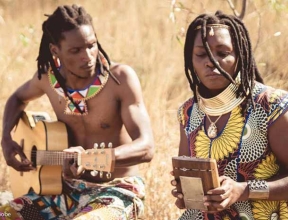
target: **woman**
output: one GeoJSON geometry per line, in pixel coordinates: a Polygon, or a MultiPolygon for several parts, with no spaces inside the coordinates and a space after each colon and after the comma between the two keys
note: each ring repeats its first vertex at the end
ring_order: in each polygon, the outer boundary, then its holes
{"type": "MultiPolygon", "coordinates": [[[[194,96],[186,101],[179,109],[178,114],[180,125],[180,136],[179,155],[183,155],[204,158],[213,158],[217,161],[220,178],[220,187],[208,191],[203,200],[204,205],[218,210],[213,212],[205,212],[201,210],[187,209],[179,219],[288,219],[288,179],[287,175],[288,159],[287,145],[288,141],[288,93],[282,90],[272,88],[264,85],[255,63],[248,32],[243,23],[237,17],[229,16],[217,11],[214,15],[204,14],[199,16],[191,23],[187,32],[184,51],[185,61],[185,72],[194,96]]],[[[173,189],[172,193],[177,199],[176,204],[178,208],[185,208],[182,194],[173,189]]],[[[172,185],[176,186],[179,182],[172,180],[172,185]]]]}

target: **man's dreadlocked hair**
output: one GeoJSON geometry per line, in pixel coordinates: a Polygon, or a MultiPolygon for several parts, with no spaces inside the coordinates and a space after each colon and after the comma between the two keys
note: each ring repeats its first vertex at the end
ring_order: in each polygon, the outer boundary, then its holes
{"type": "MultiPolygon", "coordinates": [[[[259,82],[263,83],[263,80],[260,75],[258,70],[252,53],[252,49],[249,35],[247,30],[244,24],[241,20],[234,16],[225,15],[221,11],[217,11],[214,15],[203,14],[197,17],[190,25],[187,32],[186,37],[185,45],[184,49],[185,73],[190,85],[190,87],[196,97],[197,93],[196,86],[200,84],[200,83],[195,72],[192,60],[192,53],[195,39],[197,32],[195,27],[201,26],[201,36],[204,47],[209,58],[213,64],[219,71],[219,72],[231,82],[235,83],[233,78],[224,70],[220,66],[213,56],[208,44],[207,39],[207,25],[212,24],[224,24],[229,26],[229,30],[231,35],[233,46],[235,51],[238,56],[238,63],[236,69],[238,71],[240,71],[241,77],[241,84],[238,89],[236,93],[236,97],[242,96],[242,97],[246,96],[247,100],[249,100],[253,103],[252,95],[252,91],[254,86],[254,79],[259,82]]],[[[195,98],[195,103],[198,100],[195,98]]]]}
{"type": "MultiPolygon", "coordinates": [[[[37,59],[38,63],[38,76],[41,80],[41,74],[46,73],[50,65],[52,69],[56,74],[58,72],[54,62],[53,57],[50,51],[49,46],[50,43],[57,45],[59,45],[59,41],[63,39],[63,32],[72,30],[82,25],[91,25],[94,30],[91,16],[86,12],[84,8],[76,5],[69,6],[65,5],[66,6],[60,6],[55,10],[53,14],[48,16],[48,18],[42,25],[42,29],[43,33],[40,46],[39,54],[37,59]]],[[[98,40],[97,41],[97,45],[100,51],[104,56],[107,60],[110,66],[110,60],[106,52],[102,48],[98,40]]],[[[97,64],[101,65],[101,69],[105,68],[102,64],[100,60],[100,55],[97,58],[97,64]]]]}
{"type": "MultiPolygon", "coordinates": [[[[48,19],[42,24],[42,29],[43,33],[40,46],[39,53],[37,60],[38,74],[38,78],[41,79],[41,74],[46,74],[50,66],[51,67],[60,85],[70,100],[74,103],[73,99],[68,95],[64,79],[61,75],[56,66],[51,52],[49,47],[50,43],[54,44],[59,46],[59,42],[63,39],[63,32],[72,30],[82,25],[91,25],[94,30],[91,16],[86,12],[84,8],[76,5],[69,6],[65,5],[57,8],[52,15],[48,15],[48,19]]],[[[119,84],[119,82],[111,72],[102,64],[100,56],[98,54],[96,68],[99,68],[102,75],[104,70],[108,71],[114,80],[119,84]]],[[[106,59],[109,65],[111,64],[110,60],[107,54],[103,49],[97,38],[97,45],[99,50],[103,55],[106,59]]],[[[76,105],[78,111],[80,106],[76,105]]]]}

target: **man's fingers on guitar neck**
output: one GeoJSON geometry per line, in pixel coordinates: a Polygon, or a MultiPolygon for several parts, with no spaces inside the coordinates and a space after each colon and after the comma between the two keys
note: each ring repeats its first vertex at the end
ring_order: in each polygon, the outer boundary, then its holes
{"type": "Polygon", "coordinates": [[[83,166],[81,164],[77,169],[77,175],[79,175],[83,174],[84,170],[85,170],[83,166]]]}
{"type": "Polygon", "coordinates": [[[76,147],[71,147],[67,149],[62,150],[65,152],[76,153],[81,153],[85,151],[82,146],[74,146],[76,147]]]}

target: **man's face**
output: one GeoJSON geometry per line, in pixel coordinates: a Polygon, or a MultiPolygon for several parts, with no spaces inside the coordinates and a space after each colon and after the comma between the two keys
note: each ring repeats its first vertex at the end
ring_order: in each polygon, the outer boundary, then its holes
{"type": "MultiPolygon", "coordinates": [[[[225,78],[216,68],[212,63],[209,58],[206,52],[203,44],[201,38],[201,34],[199,30],[196,35],[192,55],[192,60],[195,71],[203,85],[209,89],[211,93],[217,94],[229,85],[230,81],[225,78]]],[[[234,50],[230,34],[228,29],[224,28],[214,28],[214,36],[208,36],[207,39],[210,49],[216,61],[219,63],[220,67],[233,77],[234,77],[235,73],[234,72],[237,58],[234,50]]],[[[209,33],[209,27],[206,32],[209,33]]]]}
{"type": "Polygon", "coordinates": [[[69,31],[62,32],[63,39],[59,42],[59,46],[53,45],[49,48],[56,53],[57,57],[60,59],[61,65],[61,69],[66,75],[72,72],[74,74],[80,77],[85,78],[92,76],[95,72],[96,59],[98,54],[97,40],[93,29],[91,25],[81,25],[80,27],[69,31]]]}

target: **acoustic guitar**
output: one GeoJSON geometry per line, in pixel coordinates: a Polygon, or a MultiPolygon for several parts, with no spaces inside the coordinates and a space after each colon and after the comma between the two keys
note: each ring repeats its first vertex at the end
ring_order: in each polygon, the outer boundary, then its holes
{"type": "MultiPolygon", "coordinates": [[[[23,112],[22,116],[12,132],[13,140],[17,142],[22,147],[24,152],[28,159],[32,162],[32,166],[34,166],[35,170],[27,172],[20,172],[9,166],[11,188],[14,198],[27,194],[32,188],[34,192],[40,195],[57,195],[62,193],[62,179],[63,165],[66,160],[72,160],[77,161],[78,166],[82,166],[85,170],[92,170],[90,174],[96,176],[98,172],[100,176],[103,176],[103,172],[107,172],[108,177],[114,171],[115,159],[114,149],[112,148],[112,144],[108,144],[108,148],[105,148],[105,144],[101,143],[98,149],[98,144],[94,144],[94,148],[86,150],[82,153],[73,153],[63,152],[63,150],[68,148],[68,138],[66,126],[64,123],[57,121],[51,122],[47,121],[47,115],[41,113],[29,112],[23,112]]],[[[16,154],[16,158],[20,161],[20,157],[16,154]]]]}

